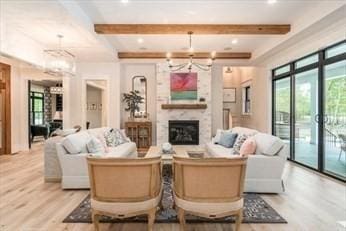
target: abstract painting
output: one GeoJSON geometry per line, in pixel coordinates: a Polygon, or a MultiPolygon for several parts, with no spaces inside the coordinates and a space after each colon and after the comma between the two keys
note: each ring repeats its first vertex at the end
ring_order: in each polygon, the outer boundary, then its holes
{"type": "Polygon", "coordinates": [[[171,73],[170,75],[171,87],[171,100],[196,100],[197,98],[197,74],[196,72],[192,72],[190,73],[171,73]]]}

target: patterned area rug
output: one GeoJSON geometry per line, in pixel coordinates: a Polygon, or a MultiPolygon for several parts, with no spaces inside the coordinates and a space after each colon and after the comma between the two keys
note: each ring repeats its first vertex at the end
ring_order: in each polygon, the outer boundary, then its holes
{"type": "MultiPolygon", "coordinates": [[[[280,216],[274,209],[257,194],[245,194],[244,197],[243,223],[287,223],[285,219],[280,216]]],[[[179,223],[176,212],[173,208],[173,196],[171,186],[171,168],[168,166],[164,166],[163,170],[164,188],[162,204],[164,208],[157,212],[155,222],[160,223],[179,223]]],[[[65,223],[92,223],[91,217],[90,200],[90,194],[62,221],[65,223]]],[[[206,219],[190,215],[186,215],[186,223],[200,223],[204,222],[223,223],[234,223],[235,219],[233,216],[217,219],[206,219]]],[[[132,223],[136,222],[143,223],[147,223],[147,216],[143,215],[125,219],[117,219],[105,216],[101,218],[100,222],[107,223],[132,223]]]]}

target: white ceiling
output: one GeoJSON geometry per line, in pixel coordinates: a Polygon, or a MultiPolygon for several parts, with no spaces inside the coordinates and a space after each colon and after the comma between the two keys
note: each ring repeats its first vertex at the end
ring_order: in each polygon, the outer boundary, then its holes
{"type": "MultiPolygon", "coordinates": [[[[78,6],[84,16],[90,20],[91,25],[95,23],[183,23],[188,24],[199,23],[262,24],[292,24],[292,31],[296,28],[295,23],[300,21],[309,14],[317,14],[319,10],[334,4],[341,4],[345,1],[319,1],[307,0],[303,1],[285,0],[279,0],[274,4],[268,4],[266,0],[240,1],[223,1],[211,0],[207,1],[165,0],[129,0],[128,3],[123,3],[119,0],[74,0],[64,1],[54,0],[44,1],[16,0],[8,1],[0,0],[1,5],[0,12],[1,20],[9,27],[14,28],[47,48],[53,48],[57,46],[56,34],[64,34],[63,47],[75,55],[81,61],[109,61],[114,60],[115,51],[181,51],[188,46],[188,35],[99,35],[93,32],[93,28],[86,26],[76,19],[76,15],[82,15],[74,8],[78,6]],[[111,46],[104,46],[103,39],[111,46]],[[142,43],[136,42],[139,38],[143,39],[142,43]]],[[[228,48],[235,52],[254,52],[270,45],[279,43],[286,35],[193,35],[193,46],[196,51],[217,51],[221,52],[228,48]],[[236,45],[230,42],[235,38],[239,41],[236,45]]]]}

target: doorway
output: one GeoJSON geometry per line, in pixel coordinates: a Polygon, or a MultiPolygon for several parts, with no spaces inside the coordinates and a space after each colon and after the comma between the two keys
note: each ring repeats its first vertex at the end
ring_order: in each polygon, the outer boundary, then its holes
{"type": "Polygon", "coordinates": [[[103,105],[106,105],[107,85],[107,81],[105,80],[87,80],[86,83],[86,112],[85,116],[86,120],[86,124],[85,125],[87,129],[103,127],[107,125],[107,108],[103,105]]]}
{"type": "Polygon", "coordinates": [[[0,154],[11,154],[11,102],[10,98],[11,94],[10,89],[10,74],[11,68],[8,64],[0,63],[0,154]]]}

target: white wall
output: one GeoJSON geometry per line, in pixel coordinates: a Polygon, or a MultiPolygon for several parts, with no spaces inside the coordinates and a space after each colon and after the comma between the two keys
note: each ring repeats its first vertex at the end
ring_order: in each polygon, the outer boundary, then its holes
{"type": "MultiPolygon", "coordinates": [[[[152,138],[153,144],[156,144],[156,87],[157,83],[156,78],[156,64],[152,63],[147,64],[135,63],[122,63],[121,66],[121,99],[123,93],[127,93],[132,90],[132,80],[133,76],[145,76],[147,80],[147,109],[149,114],[149,118],[152,122],[152,138]]],[[[129,113],[124,110],[125,106],[122,102],[121,113],[121,126],[123,127],[125,121],[129,118],[129,113]]]]}
{"type": "Polygon", "coordinates": [[[120,71],[119,64],[114,62],[115,63],[77,63],[77,73],[75,77],[64,77],[63,81],[64,91],[64,97],[63,101],[64,107],[64,128],[70,128],[76,125],[81,125],[84,129],[86,125],[86,80],[105,80],[107,83],[107,103],[103,106],[108,108],[107,122],[107,126],[118,128],[120,127],[120,119],[121,115],[120,106],[120,71]]]}

